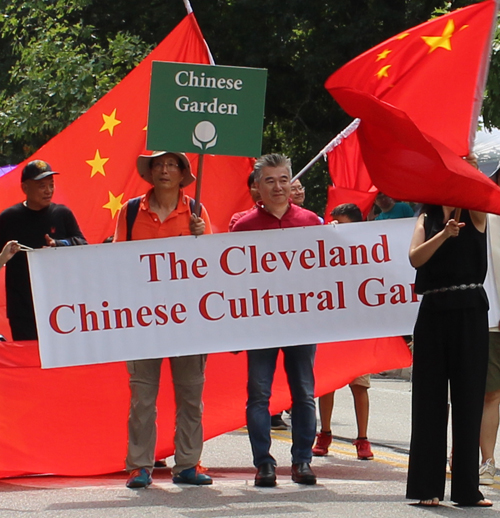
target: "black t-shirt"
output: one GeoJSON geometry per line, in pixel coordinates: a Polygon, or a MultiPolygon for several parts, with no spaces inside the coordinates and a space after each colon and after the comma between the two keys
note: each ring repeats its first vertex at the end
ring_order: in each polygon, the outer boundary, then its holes
{"type": "MultiPolygon", "coordinates": [[[[57,246],[65,246],[87,244],[85,239],[71,210],[65,206],[52,203],[47,207],[38,211],[29,209],[22,202],[3,211],[0,215],[0,251],[8,241],[15,240],[24,245],[34,248],[40,248],[47,246],[45,235],[47,234],[56,241],[57,246]]],[[[7,318],[24,319],[34,319],[33,305],[26,253],[20,251],[6,264],[7,318]]]]}

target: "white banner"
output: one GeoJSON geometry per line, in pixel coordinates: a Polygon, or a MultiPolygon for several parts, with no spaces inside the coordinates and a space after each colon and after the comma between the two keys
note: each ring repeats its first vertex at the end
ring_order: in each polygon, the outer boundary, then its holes
{"type": "Polygon", "coordinates": [[[40,249],[28,253],[43,368],[193,354],[411,334],[419,302],[412,289],[415,273],[408,260],[408,251],[415,220],[411,219],[210,235],[195,238],[191,236],[108,244],[40,249]]]}

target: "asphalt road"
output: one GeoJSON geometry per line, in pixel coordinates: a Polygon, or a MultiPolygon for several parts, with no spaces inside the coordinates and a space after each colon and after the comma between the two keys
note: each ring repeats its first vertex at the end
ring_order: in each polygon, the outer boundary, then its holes
{"type": "MultiPolygon", "coordinates": [[[[461,509],[446,501],[437,508],[425,510],[404,499],[410,430],[410,383],[402,380],[374,379],[370,392],[371,409],[369,433],[375,456],[373,461],[358,461],[350,441],[356,436],[355,418],[350,390],[346,388],[337,392],[333,421],[335,439],[327,457],[314,458],[313,467],[318,477],[318,485],[305,487],[293,483],[290,478],[290,432],[274,431],[272,452],[278,462],[278,485],[274,488],[256,488],[253,483],[255,471],[251,463],[250,448],[245,428],[206,442],[202,460],[215,480],[213,486],[197,487],[171,484],[170,468],[155,470],[153,486],[145,490],[130,490],[125,487],[126,472],[89,478],[29,477],[0,481],[0,518],[41,517],[123,518],[142,517],[195,518],[221,518],[232,517],[267,518],[340,517],[344,518],[391,517],[423,517],[433,515],[443,517],[500,516],[500,477],[497,484],[484,488],[484,494],[495,502],[492,509],[461,509]]],[[[172,466],[172,459],[167,459],[168,465],[172,466]]]]}

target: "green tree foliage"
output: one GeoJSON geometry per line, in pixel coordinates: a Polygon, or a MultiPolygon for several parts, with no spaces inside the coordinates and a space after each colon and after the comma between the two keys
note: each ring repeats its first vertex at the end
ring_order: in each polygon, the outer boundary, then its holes
{"type": "Polygon", "coordinates": [[[2,137],[0,152],[4,162],[20,161],[33,152],[72,122],[118,82],[149,52],[149,46],[143,43],[140,37],[123,32],[97,37],[93,26],[83,22],[81,16],[92,4],[91,0],[63,0],[51,1],[42,0],[21,2],[3,2],[3,14],[0,18],[0,34],[3,44],[10,46],[10,54],[6,57],[11,64],[6,76],[8,80],[0,93],[0,125],[2,137]]]}
{"type": "MultiPolygon", "coordinates": [[[[190,0],[196,16],[217,64],[268,68],[268,80],[263,152],[280,151],[290,155],[296,172],[302,167],[340,131],[350,123],[350,119],[335,103],[323,86],[328,76],[350,59],[391,36],[425,21],[435,14],[474,3],[468,0],[302,0],[190,0]]],[[[146,3],[117,0],[106,2],[95,0],[36,0],[26,1],[0,0],[0,35],[3,41],[0,49],[0,129],[3,143],[0,148],[0,161],[9,162],[23,158],[72,121],[117,82],[145,55],[147,48],[160,42],[186,14],[182,0],[151,0],[146,3]]],[[[307,188],[307,206],[319,213],[323,212],[328,176],[325,164],[321,161],[302,179],[307,188]]],[[[486,124],[500,125],[500,54],[495,49],[485,106],[486,124]]]]}

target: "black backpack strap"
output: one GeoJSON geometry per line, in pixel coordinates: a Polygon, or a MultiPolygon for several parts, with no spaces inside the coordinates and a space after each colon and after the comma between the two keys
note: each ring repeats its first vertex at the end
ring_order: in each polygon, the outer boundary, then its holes
{"type": "MultiPolygon", "coordinates": [[[[191,198],[190,198],[189,202],[191,215],[193,212],[194,214],[195,203],[195,199],[191,198]]],[[[203,206],[200,202],[200,216],[201,214],[201,210],[203,206]]]]}
{"type": "Polygon", "coordinates": [[[139,210],[140,202],[142,197],[140,196],[129,200],[127,204],[126,223],[127,229],[126,240],[130,242],[132,235],[132,229],[139,210]]]}
{"type": "MultiPolygon", "coordinates": [[[[127,241],[130,241],[132,236],[132,229],[139,210],[141,200],[143,196],[139,196],[139,197],[131,199],[127,202],[126,225],[127,229],[126,238],[127,241]]],[[[189,203],[191,213],[195,212],[194,211],[195,203],[194,199],[190,198],[189,203]]],[[[200,214],[201,210],[202,204],[200,204],[200,214]]]]}

